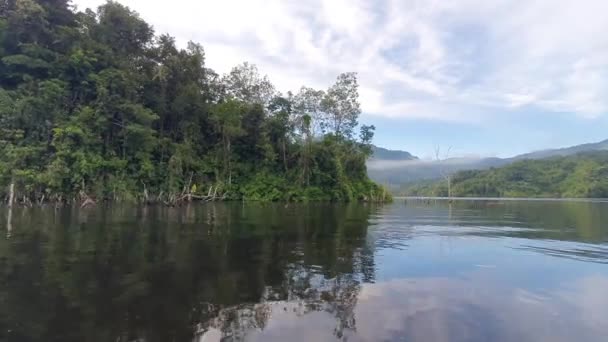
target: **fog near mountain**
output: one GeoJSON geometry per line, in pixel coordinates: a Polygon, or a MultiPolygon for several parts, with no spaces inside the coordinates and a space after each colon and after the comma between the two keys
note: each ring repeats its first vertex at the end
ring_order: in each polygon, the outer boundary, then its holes
{"type": "Polygon", "coordinates": [[[441,161],[421,160],[403,160],[399,161],[389,160],[371,160],[367,162],[368,169],[368,173],[371,179],[382,184],[392,187],[398,186],[407,183],[416,182],[422,180],[434,180],[442,177],[442,175],[454,173],[459,171],[475,169],[486,169],[506,165],[509,161],[499,158],[452,158],[441,161]]]}
{"type": "Polygon", "coordinates": [[[403,159],[396,158],[390,159],[382,152],[387,150],[379,148],[380,153],[372,157],[367,163],[368,173],[371,179],[392,188],[397,188],[404,184],[439,179],[444,175],[466,170],[483,170],[495,167],[500,167],[516,161],[527,159],[541,159],[559,156],[567,156],[583,152],[608,150],[608,139],[597,143],[583,144],[565,148],[538,151],[520,155],[510,158],[476,158],[472,157],[462,158],[451,158],[439,161],[431,160],[421,160],[413,156],[414,159],[406,159],[405,156],[412,154],[402,151],[391,151],[390,156],[403,155],[403,159]]]}

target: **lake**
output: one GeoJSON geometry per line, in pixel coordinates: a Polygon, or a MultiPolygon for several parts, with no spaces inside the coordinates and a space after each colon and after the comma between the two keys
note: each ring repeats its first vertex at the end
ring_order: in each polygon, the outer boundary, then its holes
{"type": "Polygon", "coordinates": [[[274,204],[210,203],[178,208],[115,206],[88,208],[13,208],[9,227],[6,208],[0,209],[0,341],[13,341],[295,341],[604,341],[608,334],[608,203],[594,202],[516,201],[398,201],[389,205],[274,204]]]}

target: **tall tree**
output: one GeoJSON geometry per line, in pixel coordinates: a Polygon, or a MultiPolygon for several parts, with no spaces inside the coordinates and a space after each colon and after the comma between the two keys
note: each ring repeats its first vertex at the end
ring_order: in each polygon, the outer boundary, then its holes
{"type": "Polygon", "coordinates": [[[229,185],[232,184],[232,167],[233,153],[232,144],[235,138],[243,135],[243,130],[241,126],[241,117],[243,109],[243,104],[239,101],[234,99],[230,99],[217,105],[212,110],[212,119],[221,135],[221,148],[223,163],[223,178],[229,185]]]}
{"type": "Polygon", "coordinates": [[[274,96],[276,92],[274,87],[267,76],[261,76],[256,66],[246,62],[233,68],[230,73],[224,76],[223,81],[226,93],[231,96],[241,101],[249,103],[257,103],[267,107],[274,96]]]}
{"type": "Polygon", "coordinates": [[[323,105],[323,101],[326,95],[324,91],[306,87],[302,87],[295,96],[293,102],[296,125],[298,127],[302,127],[302,121],[305,116],[308,116],[310,121],[309,132],[312,136],[318,136],[325,133],[325,123],[324,125],[325,115],[323,105]]]}
{"type": "Polygon", "coordinates": [[[372,142],[375,132],[375,126],[373,125],[362,125],[360,129],[360,134],[359,136],[362,149],[368,158],[369,157],[370,157],[373,151],[372,150],[372,142]]]}
{"type": "Polygon", "coordinates": [[[322,108],[326,115],[323,124],[324,128],[338,136],[347,138],[351,138],[354,130],[358,123],[358,118],[361,112],[359,101],[358,85],[356,73],[344,73],[339,75],[335,84],[330,87],[322,101],[322,108]]]}
{"type": "Polygon", "coordinates": [[[273,99],[269,107],[269,111],[271,115],[268,120],[268,133],[270,142],[274,148],[276,155],[279,155],[282,162],[284,171],[287,173],[288,169],[287,152],[289,139],[291,134],[294,129],[291,117],[293,110],[293,96],[290,92],[287,97],[278,96],[273,99]]]}

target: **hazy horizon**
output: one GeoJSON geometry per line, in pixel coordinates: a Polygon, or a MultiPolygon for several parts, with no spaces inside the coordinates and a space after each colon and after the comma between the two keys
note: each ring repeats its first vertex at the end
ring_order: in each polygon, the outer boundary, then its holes
{"type": "MultiPolygon", "coordinates": [[[[604,139],[599,141],[589,141],[574,145],[555,146],[544,149],[525,151],[521,153],[510,155],[501,156],[493,155],[483,155],[472,153],[455,154],[451,150],[449,154],[442,153],[440,160],[453,159],[472,160],[490,158],[513,158],[525,154],[545,151],[550,150],[556,150],[589,144],[599,143],[608,139],[604,139]]],[[[412,154],[412,156],[418,158],[418,161],[425,162],[433,162],[438,161],[434,150],[424,155],[420,155],[412,154]]],[[[410,152],[402,149],[396,148],[397,149],[388,148],[376,145],[376,146],[384,148],[388,150],[410,152]]],[[[436,146],[442,148],[445,152],[445,147],[441,146],[436,146]]],[[[406,160],[405,162],[417,161],[415,160],[406,160]]],[[[390,159],[386,161],[392,162],[390,159]]],[[[398,162],[404,162],[403,160],[398,162]]]]}

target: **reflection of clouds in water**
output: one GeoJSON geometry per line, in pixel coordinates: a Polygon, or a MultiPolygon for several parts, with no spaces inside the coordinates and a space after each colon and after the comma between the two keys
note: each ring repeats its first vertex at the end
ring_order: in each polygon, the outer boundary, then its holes
{"type": "Polygon", "coordinates": [[[473,285],[463,280],[438,278],[412,281],[398,280],[376,285],[363,287],[355,314],[358,320],[357,331],[363,340],[377,340],[392,339],[396,336],[407,337],[407,341],[523,341],[595,341],[598,336],[606,336],[608,331],[608,279],[600,276],[582,279],[567,289],[552,293],[535,293],[522,289],[507,289],[497,284],[473,285]]]}
{"type": "MultiPolygon", "coordinates": [[[[408,336],[408,340],[459,341],[482,341],[486,340],[503,341],[521,340],[536,341],[594,341],[597,337],[608,335],[608,294],[605,290],[608,286],[608,278],[598,277],[584,278],[574,284],[567,289],[562,289],[554,293],[536,293],[521,289],[509,289],[490,283],[472,286],[467,281],[452,279],[425,279],[414,281],[399,280],[374,287],[363,287],[361,294],[371,291],[375,293],[394,293],[390,296],[380,295],[374,300],[360,300],[355,314],[360,322],[376,319],[380,325],[384,316],[393,316],[395,327],[382,328],[380,332],[399,328],[408,336]],[[387,314],[385,310],[378,310],[383,306],[392,309],[393,313],[387,314]],[[382,312],[381,316],[368,314],[372,312],[382,312]]],[[[366,339],[385,339],[391,336],[363,335],[367,326],[373,327],[373,324],[358,325],[358,332],[366,339]]],[[[378,329],[373,329],[374,333],[378,334],[378,329]]],[[[477,280],[474,284],[483,284],[477,280]]]]}
{"type": "Polygon", "coordinates": [[[608,278],[603,276],[596,275],[581,279],[575,286],[569,289],[559,292],[559,295],[564,302],[568,302],[570,305],[581,308],[578,313],[580,318],[590,326],[602,332],[602,336],[608,336],[608,278]]]}
{"type": "MultiPolygon", "coordinates": [[[[464,279],[428,278],[394,280],[376,284],[366,284],[361,286],[354,311],[355,326],[351,329],[345,329],[343,337],[351,341],[538,341],[596,341],[598,336],[608,336],[608,278],[601,276],[591,276],[552,292],[533,292],[523,289],[508,288],[488,280],[472,282],[464,279]]],[[[321,305],[315,310],[303,310],[309,303],[304,299],[298,302],[270,302],[265,304],[269,314],[268,320],[263,329],[258,327],[247,332],[247,340],[254,341],[279,340],[302,341],[337,341],[335,313],[327,309],[335,303],[321,305]]],[[[216,341],[208,333],[201,341],[216,341]]]]}

